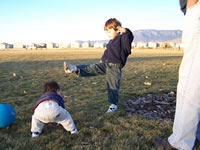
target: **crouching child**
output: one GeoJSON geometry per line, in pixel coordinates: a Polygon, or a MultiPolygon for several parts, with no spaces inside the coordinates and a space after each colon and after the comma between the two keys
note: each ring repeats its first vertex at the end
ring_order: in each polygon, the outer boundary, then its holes
{"type": "Polygon", "coordinates": [[[67,110],[66,110],[64,105],[64,101],[61,95],[60,94],[60,88],[57,82],[53,81],[48,81],[50,82],[46,82],[44,85],[43,95],[38,99],[34,108],[33,109],[34,113],[32,116],[32,122],[31,126],[32,138],[38,137],[42,132],[43,126],[44,128],[45,123],[50,123],[54,122],[60,124],[64,127],[64,129],[70,132],[72,133],[70,134],[76,134],[79,132],[78,131],[75,125],[71,116],[67,110]]]}

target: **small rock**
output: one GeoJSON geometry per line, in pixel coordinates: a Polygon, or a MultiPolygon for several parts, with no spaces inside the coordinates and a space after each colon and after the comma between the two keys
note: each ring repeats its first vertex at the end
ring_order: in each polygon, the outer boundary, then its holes
{"type": "Polygon", "coordinates": [[[175,96],[175,92],[171,91],[171,92],[167,94],[170,96],[175,96]]]}
{"type": "Polygon", "coordinates": [[[132,102],[132,104],[137,105],[142,103],[140,99],[136,100],[138,101],[132,102]]]}
{"type": "Polygon", "coordinates": [[[153,85],[152,84],[151,82],[144,82],[144,85],[149,86],[153,85]]]}
{"type": "Polygon", "coordinates": [[[13,77],[16,77],[16,73],[13,73],[13,77]]]}

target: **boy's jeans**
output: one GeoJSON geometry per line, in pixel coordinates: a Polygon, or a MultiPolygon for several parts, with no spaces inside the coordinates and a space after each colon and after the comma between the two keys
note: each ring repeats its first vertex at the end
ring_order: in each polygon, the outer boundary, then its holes
{"type": "Polygon", "coordinates": [[[192,150],[196,137],[196,133],[198,138],[200,133],[197,133],[197,129],[200,118],[200,0],[197,4],[187,10],[184,22],[183,38],[182,38],[184,46],[184,55],[180,66],[179,73],[179,80],[177,88],[177,100],[175,118],[173,128],[173,133],[168,139],[171,145],[176,148],[180,150],[192,150]]]}
{"type": "Polygon", "coordinates": [[[107,85],[108,95],[108,101],[109,103],[117,105],[118,103],[118,98],[120,86],[121,75],[122,73],[121,69],[121,65],[120,64],[106,63],[99,63],[95,64],[85,65],[80,65],[76,67],[80,70],[79,75],[83,77],[93,76],[100,75],[104,75],[106,74],[107,85]]]}
{"type": "Polygon", "coordinates": [[[58,105],[58,103],[54,102],[48,102],[44,103],[44,102],[40,104],[38,104],[40,105],[36,108],[32,117],[32,121],[31,132],[37,132],[41,133],[45,123],[54,122],[55,122],[62,125],[67,131],[71,131],[75,129],[76,128],[74,123],[71,117],[71,116],[65,109],[58,105]]]}

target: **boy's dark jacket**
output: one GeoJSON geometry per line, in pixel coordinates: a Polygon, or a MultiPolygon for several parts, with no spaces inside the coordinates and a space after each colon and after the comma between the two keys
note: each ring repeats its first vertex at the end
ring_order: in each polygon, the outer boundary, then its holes
{"type": "Polygon", "coordinates": [[[108,44],[106,46],[106,51],[105,49],[104,54],[101,59],[103,61],[101,62],[108,63],[121,64],[122,66],[123,67],[126,63],[127,58],[131,53],[131,44],[133,40],[134,37],[132,33],[129,29],[126,28],[126,32],[121,34],[120,34],[112,40],[110,40],[108,44]]]}
{"type": "Polygon", "coordinates": [[[47,92],[40,97],[37,101],[35,107],[34,106],[33,111],[36,109],[39,104],[47,100],[52,100],[58,103],[61,107],[65,108],[64,104],[64,100],[63,100],[62,96],[61,96],[55,92],[51,91],[53,92],[47,92]]]}

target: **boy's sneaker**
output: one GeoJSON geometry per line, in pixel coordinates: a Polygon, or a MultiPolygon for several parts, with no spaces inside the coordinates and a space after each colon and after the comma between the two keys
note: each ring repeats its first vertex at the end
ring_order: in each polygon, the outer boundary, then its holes
{"type": "Polygon", "coordinates": [[[117,110],[118,106],[114,104],[111,104],[108,109],[106,113],[111,113],[117,110]]]}
{"type": "Polygon", "coordinates": [[[70,134],[77,134],[78,132],[77,128],[76,128],[70,132],[72,133],[70,134]]]}
{"type": "Polygon", "coordinates": [[[32,134],[32,138],[35,138],[39,136],[41,134],[38,132],[33,132],[32,134]]]}
{"type": "Polygon", "coordinates": [[[64,62],[64,72],[67,74],[73,73],[77,71],[77,67],[75,65],[67,64],[67,62],[64,62]]]}

